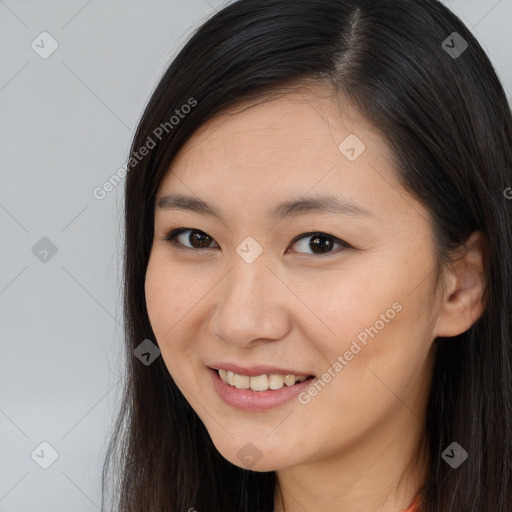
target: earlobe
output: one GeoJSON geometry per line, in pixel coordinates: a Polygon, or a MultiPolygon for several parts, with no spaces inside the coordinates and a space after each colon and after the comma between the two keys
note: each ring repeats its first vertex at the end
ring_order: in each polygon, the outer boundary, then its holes
{"type": "Polygon", "coordinates": [[[452,337],[467,331],[480,317],[485,307],[485,271],[486,245],[485,238],[482,232],[474,231],[463,246],[459,248],[456,261],[450,264],[445,276],[445,290],[439,312],[435,335],[443,337],[452,337]]]}

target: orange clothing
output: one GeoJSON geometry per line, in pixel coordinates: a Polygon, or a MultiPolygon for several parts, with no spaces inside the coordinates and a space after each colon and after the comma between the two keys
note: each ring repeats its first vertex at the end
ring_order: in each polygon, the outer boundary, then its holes
{"type": "Polygon", "coordinates": [[[416,496],[416,497],[409,507],[403,510],[402,512],[421,512],[421,511],[419,507],[419,496],[416,496]]]}

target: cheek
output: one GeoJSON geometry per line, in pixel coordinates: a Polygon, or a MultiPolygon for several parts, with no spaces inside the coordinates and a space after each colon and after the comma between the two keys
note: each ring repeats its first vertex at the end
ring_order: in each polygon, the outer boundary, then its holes
{"type": "Polygon", "coordinates": [[[377,281],[378,276],[372,276],[367,270],[363,272],[359,270],[336,275],[331,274],[315,277],[315,284],[313,288],[309,282],[298,282],[290,286],[307,306],[302,316],[308,339],[313,340],[322,347],[322,351],[326,351],[332,354],[342,354],[349,349],[352,341],[358,339],[361,345],[373,335],[387,331],[400,315],[400,288],[396,282],[384,284],[377,281]]]}
{"type": "Polygon", "coordinates": [[[170,274],[162,270],[162,267],[157,264],[156,259],[150,259],[146,273],[145,286],[146,307],[151,326],[161,353],[161,356],[168,371],[173,377],[177,385],[184,379],[179,370],[184,368],[182,353],[185,348],[176,344],[181,338],[176,335],[180,325],[179,320],[183,315],[180,309],[180,303],[181,294],[174,278],[170,278],[170,274]]]}
{"type": "Polygon", "coordinates": [[[158,254],[152,253],[147,268],[145,280],[145,295],[147,312],[154,333],[161,345],[164,345],[172,336],[179,323],[179,319],[185,315],[186,301],[186,293],[184,288],[182,279],[178,273],[169,268],[158,254]]]}
{"type": "Polygon", "coordinates": [[[401,387],[406,382],[414,379],[413,372],[419,370],[424,363],[431,345],[432,319],[428,306],[429,280],[425,282],[412,293],[409,269],[391,264],[384,269],[375,269],[371,272],[353,272],[337,276],[333,280],[332,275],[316,281],[314,289],[303,286],[300,293],[311,310],[304,315],[303,328],[306,339],[313,343],[325,367],[318,371],[330,371],[339,375],[344,374],[343,381],[346,388],[364,395],[371,394],[383,386],[371,370],[391,384],[401,387]],[[339,355],[345,360],[340,364],[339,355]],[[332,368],[338,360],[338,366],[332,368]]]}
{"type": "Polygon", "coordinates": [[[183,381],[190,372],[189,364],[193,365],[194,353],[198,348],[197,336],[193,331],[195,325],[201,324],[203,320],[200,307],[205,295],[212,285],[208,280],[202,280],[186,272],[187,268],[169,262],[164,251],[153,251],[149,261],[145,278],[145,290],[146,306],[151,326],[161,351],[162,357],[170,373],[183,381]]]}
{"type": "Polygon", "coordinates": [[[164,275],[157,271],[154,265],[150,265],[146,274],[145,285],[145,290],[146,306],[150,322],[154,333],[159,340],[163,338],[167,331],[171,328],[174,315],[173,311],[174,309],[175,294],[171,290],[164,275]]]}
{"type": "Polygon", "coordinates": [[[361,398],[378,410],[385,403],[399,405],[398,396],[405,400],[422,382],[428,359],[428,355],[432,342],[430,317],[425,311],[426,302],[417,296],[412,300],[410,295],[406,300],[395,301],[394,307],[388,308],[386,303],[373,310],[374,314],[366,319],[366,324],[359,324],[350,338],[339,345],[336,352],[342,355],[346,361],[339,384],[338,392],[343,400],[352,400],[347,395],[358,398],[353,402],[357,410],[357,403],[361,398]]]}

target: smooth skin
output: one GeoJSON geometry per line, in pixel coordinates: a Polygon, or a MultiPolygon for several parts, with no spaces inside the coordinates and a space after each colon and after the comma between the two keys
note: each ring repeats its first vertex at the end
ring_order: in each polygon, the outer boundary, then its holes
{"type": "Polygon", "coordinates": [[[424,455],[414,464],[421,438],[432,373],[435,337],[452,337],[467,330],[483,312],[483,236],[474,232],[459,260],[447,267],[436,290],[433,233],[428,210],[400,186],[385,139],[327,85],[319,84],[287,91],[259,104],[248,104],[204,124],[178,153],[158,190],[157,201],[168,194],[180,193],[204,200],[220,212],[221,218],[184,210],[156,208],[153,243],[145,281],[148,315],[168,371],[207,429],[218,451],[233,464],[257,471],[278,471],[274,512],[299,512],[319,510],[326,512],[400,512],[411,502],[424,480],[428,461],[424,455]],[[306,406],[296,399],[267,412],[242,411],[225,404],[214,391],[207,367],[219,360],[249,366],[264,364],[298,369],[321,378],[364,329],[372,327],[396,301],[403,307],[306,406]],[[275,222],[267,214],[280,202],[326,194],[355,203],[371,214],[308,212],[275,222]],[[367,148],[352,162],[337,147],[349,134],[355,134],[367,148]],[[237,247],[250,235],[264,251],[250,264],[237,253],[237,247]],[[249,442],[263,455],[249,468],[236,453],[249,442]],[[172,228],[185,227],[208,235],[198,241],[195,231],[187,231],[176,238],[182,249],[163,239],[172,228]],[[300,235],[313,232],[325,233],[320,242],[310,235],[293,242],[300,235]]]}

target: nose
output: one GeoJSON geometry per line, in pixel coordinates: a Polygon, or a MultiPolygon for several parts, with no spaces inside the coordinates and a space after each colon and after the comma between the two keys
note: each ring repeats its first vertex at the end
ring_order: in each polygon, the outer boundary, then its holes
{"type": "Polygon", "coordinates": [[[270,268],[266,259],[261,256],[251,263],[248,263],[236,255],[231,269],[218,285],[214,309],[210,322],[210,333],[227,343],[241,347],[249,347],[259,344],[284,338],[290,329],[291,322],[289,309],[293,296],[279,277],[276,271],[270,268]]]}

